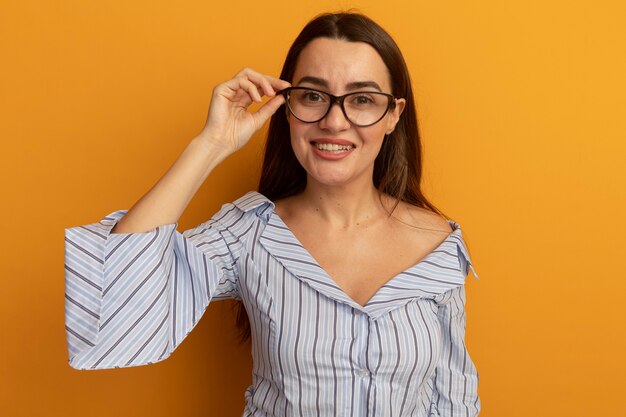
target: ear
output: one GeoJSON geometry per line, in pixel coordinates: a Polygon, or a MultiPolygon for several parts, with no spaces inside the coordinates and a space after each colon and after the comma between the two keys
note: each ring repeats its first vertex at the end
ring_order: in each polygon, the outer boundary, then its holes
{"type": "Polygon", "coordinates": [[[390,111],[389,116],[387,119],[387,128],[386,133],[387,135],[393,132],[405,107],[406,101],[403,97],[399,99],[395,99],[395,105],[394,109],[390,111]]]}

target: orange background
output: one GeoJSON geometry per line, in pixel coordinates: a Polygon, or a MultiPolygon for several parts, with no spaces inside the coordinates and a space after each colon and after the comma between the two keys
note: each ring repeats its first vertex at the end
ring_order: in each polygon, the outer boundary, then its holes
{"type": "MultiPolygon", "coordinates": [[[[626,52],[625,7],[621,1],[425,1],[319,1],[294,6],[293,1],[5,1],[0,2],[1,260],[0,415],[17,416],[240,416],[250,375],[249,347],[236,344],[229,302],[216,303],[171,359],[152,366],[109,371],[75,371],[67,365],[63,317],[63,228],[97,221],[109,212],[128,207],[154,183],[203,126],[212,87],[246,66],[277,75],[288,47],[306,21],[320,12],[355,7],[371,16],[393,34],[407,58],[415,86],[425,150],[425,190],[434,203],[461,225],[481,281],[468,279],[467,344],[481,375],[480,391],[485,417],[619,415],[626,368],[624,241],[626,198],[626,52]]],[[[256,187],[263,142],[260,134],[247,146],[220,166],[206,183],[180,221],[181,230],[206,220],[221,205],[256,187]]]]}

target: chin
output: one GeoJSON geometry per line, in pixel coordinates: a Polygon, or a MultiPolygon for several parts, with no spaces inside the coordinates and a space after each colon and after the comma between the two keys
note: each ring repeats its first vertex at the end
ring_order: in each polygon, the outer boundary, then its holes
{"type": "Polygon", "coordinates": [[[327,186],[341,186],[345,185],[350,182],[343,177],[327,176],[319,176],[309,175],[306,182],[310,183],[312,182],[327,186]]]}
{"type": "Polygon", "coordinates": [[[372,181],[373,175],[373,164],[369,167],[361,167],[355,164],[353,160],[347,158],[340,161],[321,161],[314,157],[308,157],[298,158],[301,164],[307,172],[307,180],[309,183],[314,182],[321,185],[330,186],[344,187],[354,183],[362,183],[363,178],[367,177],[369,181],[372,181]]]}
{"type": "Polygon", "coordinates": [[[344,187],[354,183],[358,182],[360,176],[356,176],[349,173],[343,172],[325,172],[319,175],[313,175],[309,172],[307,176],[307,181],[312,182],[310,181],[326,186],[331,186],[344,187]]]}

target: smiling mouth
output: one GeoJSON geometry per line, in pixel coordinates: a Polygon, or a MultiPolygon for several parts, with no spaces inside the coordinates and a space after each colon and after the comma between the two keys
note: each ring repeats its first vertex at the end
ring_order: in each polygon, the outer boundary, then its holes
{"type": "Polygon", "coordinates": [[[351,144],[349,145],[342,145],[331,143],[322,143],[312,142],[312,145],[316,147],[318,150],[326,152],[335,153],[339,153],[349,151],[355,148],[355,146],[351,144]]]}

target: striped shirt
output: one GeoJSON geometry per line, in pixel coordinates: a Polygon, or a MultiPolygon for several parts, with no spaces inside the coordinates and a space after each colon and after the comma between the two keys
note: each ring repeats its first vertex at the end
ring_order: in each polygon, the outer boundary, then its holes
{"type": "Polygon", "coordinates": [[[350,299],[312,257],[275,212],[273,203],[258,192],[251,192],[224,207],[208,221],[183,233],[176,232],[176,224],[163,225],[144,233],[110,234],[111,229],[126,211],[114,212],[98,223],[66,229],[66,330],[71,367],[79,369],[101,369],[149,364],[167,358],[195,326],[211,300],[231,298],[241,300],[248,312],[252,334],[253,380],[246,392],[245,416],[349,416],[388,417],[413,416],[477,416],[481,405],[477,394],[478,374],[465,346],[465,302],[464,281],[470,269],[475,274],[458,223],[448,220],[453,230],[441,244],[419,262],[391,279],[363,306],[350,299]]]}

